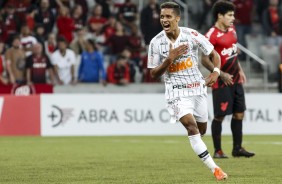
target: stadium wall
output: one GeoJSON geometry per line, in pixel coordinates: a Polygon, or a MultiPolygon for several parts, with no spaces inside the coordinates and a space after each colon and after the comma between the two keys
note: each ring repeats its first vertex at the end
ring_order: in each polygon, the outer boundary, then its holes
{"type": "MultiPolygon", "coordinates": [[[[184,135],[187,133],[180,123],[172,124],[171,125],[169,115],[165,108],[164,94],[127,94],[48,94],[25,96],[13,96],[9,95],[0,97],[0,112],[1,116],[0,127],[0,135],[4,136],[9,135],[30,135],[53,136],[97,136],[120,135],[184,135]]],[[[243,130],[245,134],[282,134],[282,94],[246,94],[247,106],[243,130]]],[[[226,117],[223,127],[223,134],[227,135],[231,134],[229,121],[231,117],[226,117]]],[[[212,100],[209,94],[209,125],[212,119],[212,100]]],[[[207,133],[210,134],[210,124],[207,133]]]]}

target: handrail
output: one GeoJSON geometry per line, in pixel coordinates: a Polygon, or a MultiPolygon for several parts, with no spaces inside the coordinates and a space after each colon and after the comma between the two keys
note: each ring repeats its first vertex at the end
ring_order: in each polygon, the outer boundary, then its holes
{"type": "Polygon", "coordinates": [[[265,65],[263,66],[267,65],[267,63],[252,52],[239,43],[237,43],[238,48],[245,53],[251,57],[262,65],[265,65]]]}
{"type": "Polygon", "coordinates": [[[260,63],[263,67],[263,73],[264,71],[263,78],[263,82],[264,90],[267,91],[268,89],[268,63],[264,61],[264,60],[260,58],[252,52],[239,43],[237,43],[237,47],[246,54],[247,54],[247,61],[246,59],[247,65],[247,72],[248,70],[247,74],[250,75],[251,71],[250,73],[250,57],[254,59],[256,62],[260,63]]]}

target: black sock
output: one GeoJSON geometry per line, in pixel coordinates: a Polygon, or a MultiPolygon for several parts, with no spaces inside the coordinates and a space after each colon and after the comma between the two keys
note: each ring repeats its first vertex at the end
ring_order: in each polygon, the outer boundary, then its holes
{"type": "Polygon", "coordinates": [[[231,127],[233,138],[233,149],[236,150],[240,149],[242,144],[242,120],[240,120],[232,119],[231,122],[231,127]]]}
{"type": "Polygon", "coordinates": [[[214,119],[212,122],[211,128],[213,141],[214,145],[215,152],[219,151],[220,149],[221,151],[221,138],[222,126],[222,122],[220,121],[218,121],[214,119]]]}

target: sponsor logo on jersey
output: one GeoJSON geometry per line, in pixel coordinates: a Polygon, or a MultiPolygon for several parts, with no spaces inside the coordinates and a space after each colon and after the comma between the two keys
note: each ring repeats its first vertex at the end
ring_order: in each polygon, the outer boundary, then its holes
{"type": "Polygon", "coordinates": [[[218,32],[217,37],[220,37],[224,35],[224,33],[222,33],[218,32]]]}
{"type": "Polygon", "coordinates": [[[179,62],[173,63],[169,66],[168,71],[168,72],[172,73],[180,71],[185,70],[192,67],[193,66],[193,62],[191,58],[190,57],[185,60],[183,60],[179,62]]]}
{"type": "Polygon", "coordinates": [[[227,55],[230,56],[235,53],[237,52],[237,46],[234,42],[232,45],[232,47],[226,49],[225,47],[221,52],[222,57],[223,56],[227,55]]]}
{"type": "Polygon", "coordinates": [[[45,63],[33,63],[33,68],[46,68],[47,66],[47,64],[45,63]]]}
{"type": "Polygon", "coordinates": [[[192,88],[196,88],[200,87],[200,82],[196,82],[196,83],[187,84],[177,85],[173,85],[172,88],[175,89],[187,89],[188,87],[188,89],[192,88]]]}

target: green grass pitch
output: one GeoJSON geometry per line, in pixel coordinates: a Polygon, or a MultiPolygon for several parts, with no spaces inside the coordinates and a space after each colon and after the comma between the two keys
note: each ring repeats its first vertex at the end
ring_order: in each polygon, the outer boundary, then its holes
{"type": "MultiPolygon", "coordinates": [[[[41,184],[46,183],[67,184],[71,183],[86,184],[188,184],[202,184],[217,183],[211,172],[207,169],[197,156],[193,152],[186,136],[135,136],[125,137],[119,136],[117,137],[0,137],[0,183],[11,184],[41,184]]],[[[232,141],[231,136],[223,136],[223,149],[230,158],[222,160],[215,160],[229,175],[229,179],[223,183],[250,184],[272,183],[275,184],[282,183],[282,135],[270,136],[263,135],[259,136],[244,136],[244,146],[249,150],[256,151],[256,156],[252,158],[231,158],[231,148],[232,141]]],[[[213,152],[212,145],[212,141],[210,135],[203,138],[211,153],[213,152]]]]}

